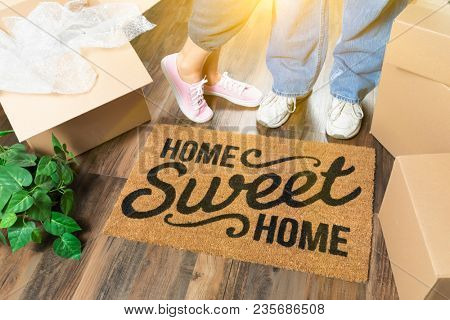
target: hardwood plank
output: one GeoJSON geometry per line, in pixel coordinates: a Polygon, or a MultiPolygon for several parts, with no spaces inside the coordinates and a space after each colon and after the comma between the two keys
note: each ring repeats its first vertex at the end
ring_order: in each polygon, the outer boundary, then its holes
{"type": "Polygon", "coordinates": [[[80,173],[95,174],[114,177],[127,178],[131,172],[132,164],[136,161],[139,151],[145,143],[149,135],[151,126],[150,123],[146,123],[115,138],[78,157],[80,164],[79,169],[80,173]]]}
{"type": "Polygon", "coordinates": [[[390,176],[394,162],[394,157],[374,138],[373,138],[376,151],[376,169],[375,182],[374,210],[375,214],[379,212],[384,195],[390,176]]]}
{"type": "Polygon", "coordinates": [[[193,271],[193,276],[189,284],[186,294],[185,299],[222,299],[226,289],[227,281],[231,270],[232,260],[221,257],[204,254],[199,254],[193,271]]]}
{"type": "Polygon", "coordinates": [[[93,242],[90,255],[92,258],[88,260],[85,269],[80,278],[71,298],[76,299],[126,299],[129,291],[137,274],[136,270],[140,267],[147,248],[146,244],[134,242],[116,238],[109,237],[101,235],[93,242]]]}
{"type": "Polygon", "coordinates": [[[367,284],[366,295],[366,299],[398,299],[398,297],[388,255],[383,237],[379,220],[377,214],[374,217],[374,228],[372,244],[372,254],[371,258],[369,280],[367,284]]]}
{"type": "MultiPolygon", "coordinates": [[[[9,122],[3,109],[0,104],[0,131],[12,130],[11,124],[9,122]]],[[[2,137],[0,137],[0,145],[10,145],[18,142],[17,138],[13,133],[9,135],[2,137]]]]}
{"type": "Polygon", "coordinates": [[[82,199],[82,201],[78,201],[75,209],[73,215],[84,230],[80,233],[83,246],[83,252],[82,259],[78,261],[69,260],[60,258],[54,255],[52,251],[51,242],[41,247],[42,252],[39,256],[39,263],[30,277],[28,281],[24,285],[24,291],[20,298],[29,299],[67,299],[72,297],[79,284],[87,266],[93,262],[103,258],[100,254],[93,255],[93,249],[94,245],[98,240],[102,228],[107,219],[116,199],[122,188],[125,181],[121,179],[89,174],[86,174],[76,179],[74,191],[78,199],[82,199]]]}
{"type": "Polygon", "coordinates": [[[268,296],[273,283],[272,274],[272,267],[262,265],[252,264],[247,262],[237,261],[233,261],[232,269],[230,275],[224,296],[224,299],[263,299],[268,296]]]}
{"type": "Polygon", "coordinates": [[[0,299],[19,299],[22,295],[30,281],[40,262],[43,253],[33,245],[28,246],[13,254],[11,252],[10,248],[2,245],[0,247],[0,299]]]}
{"type": "Polygon", "coordinates": [[[130,290],[128,297],[130,299],[184,299],[189,283],[194,277],[193,272],[195,264],[197,258],[197,254],[191,252],[153,245],[150,245],[147,250],[140,270],[138,270],[136,280],[130,290]]]}

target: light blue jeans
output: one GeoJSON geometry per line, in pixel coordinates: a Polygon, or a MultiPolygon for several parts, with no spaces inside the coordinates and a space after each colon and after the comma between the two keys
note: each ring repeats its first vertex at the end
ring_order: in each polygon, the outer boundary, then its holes
{"type": "MultiPolygon", "coordinates": [[[[274,0],[273,25],[267,56],[267,65],[274,79],[273,92],[283,96],[304,96],[310,92],[321,70],[326,56],[328,40],[328,22],[329,0],[324,0],[274,0]]],[[[330,85],[331,93],[334,97],[354,103],[360,102],[378,83],[383,59],[393,20],[407,4],[408,0],[344,0],[342,32],[333,53],[334,60],[330,76],[330,85]]]]}

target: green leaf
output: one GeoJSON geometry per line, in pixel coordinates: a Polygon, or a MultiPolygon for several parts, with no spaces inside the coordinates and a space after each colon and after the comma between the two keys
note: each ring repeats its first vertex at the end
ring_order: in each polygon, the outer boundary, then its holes
{"type": "Polygon", "coordinates": [[[52,134],[52,143],[54,148],[59,148],[57,149],[63,150],[63,147],[59,141],[53,133],[52,134]]]}
{"type": "Polygon", "coordinates": [[[73,210],[74,198],[74,193],[72,189],[65,189],[65,190],[61,198],[60,206],[62,211],[65,215],[69,215],[72,211],[73,210]]]}
{"type": "Polygon", "coordinates": [[[41,189],[37,189],[33,194],[34,202],[32,206],[26,211],[27,216],[35,220],[38,220],[43,222],[49,220],[51,217],[51,213],[52,201],[45,191],[41,189]]]}
{"type": "Polygon", "coordinates": [[[12,130],[8,130],[6,131],[0,131],[0,137],[3,136],[9,135],[10,134],[15,132],[12,130]]]}
{"type": "Polygon", "coordinates": [[[63,147],[59,141],[53,133],[52,134],[52,142],[54,151],[56,155],[65,160],[66,160],[66,154],[63,147]]]}
{"type": "Polygon", "coordinates": [[[50,176],[56,172],[57,170],[57,165],[52,159],[50,156],[43,156],[39,161],[36,173],[36,176],[44,175],[45,176],[50,176]]]}
{"type": "Polygon", "coordinates": [[[25,222],[21,219],[18,219],[16,223],[8,229],[8,237],[11,247],[12,251],[15,252],[26,245],[32,241],[31,235],[36,226],[34,222],[25,222]]]}
{"type": "Polygon", "coordinates": [[[0,223],[0,228],[8,228],[15,224],[17,220],[17,217],[15,213],[11,212],[6,212],[2,217],[2,219],[0,223]]]}
{"type": "Polygon", "coordinates": [[[35,177],[35,184],[37,188],[42,189],[48,191],[52,189],[55,185],[53,182],[53,181],[50,176],[40,175],[39,175],[35,177]]]}
{"type": "Polygon", "coordinates": [[[27,191],[24,190],[20,190],[12,194],[11,198],[5,210],[6,213],[19,213],[23,212],[27,210],[33,205],[34,199],[29,195],[27,191]]]}
{"type": "Polygon", "coordinates": [[[0,229],[0,242],[4,244],[5,245],[7,245],[7,241],[4,235],[0,229]]]}
{"type": "Polygon", "coordinates": [[[3,159],[3,166],[10,166],[29,167],[37,165],[35,162],[37,157],[33,154],[27,153],[24,145],[20,144],[16,144],[5,148],[6,150],[0,154],[0,159],[3,159]]]}
{"type": "Polygon", "coordinates": [[[73,173],[72,169],[67,164],[61,163],[60,166],[61,178],[64,184],[66,185],[70,185],[73,181],[74,176],[73,173]]]}
{"type": "Polygon", "coordinates": [[[68,151],[67,146],[66,144],[61,145],[63,146],[63,151],[65,152],[66,156],[68,156],[69,159],[73,158],[74,156],[72,152],[68,151]]]}
{"type": "Polygon", "coordinates": [[[70,217],[58,212],[52,212],[50,221],[44,221],[44,229],[49,233],[56,236],[59,236],[65,233],[69,233],[81,230],[80,226],[79,226],[75,220],[70,217]]]}
{"type": "Polygon", "coordinates": [[[12,194],[12,192],[5,187],[4,186],[0,186],[0,212],[2,211],[6,204],[9,200],[12,194]]]}
{"type": "Polygon", "coordinates": [[[69,233],[64,233],[61,237],[55,240],[53,244],[53,249],[56,255],[65,258],[80,260],[81,256],[81,243],[79,239],[73,235],[69,233]]]}
{"type": "Polygon", "coordinates": [[[32,232],[31,237],[32,241],[39,244],[42,243],[42,233],[40,229],[39,228],[35,228],[32,232]]]}
{"type": "Polygon", "coordinates": [[[68,159],[77,165],[79,165],[79,163],[73,152],[69,152],[71,151],[67,152],[67,155],[68,159]]]}
{"type": "Polygon", "coordinates": [[[33,179],[31,173],[27,170],[23,168],[16,166],[7,166],[9,167],[0,166],[0,185],[5,188],[11,192],[17,191],[31,184],[33,179]]]}
{"type": "Polygon", "coordinates": [[[56,171],[50,175],[51,178],[54,185],[59,185],[61,181],[61,167],[60,165],[56,165],[56,171]]]}
{"type": "Polygon", "coordinates": [[[26,151],[26,146],[24,144],[19,143],[12,145],[7,148],[10,149],[23,152],[26,151]]]}

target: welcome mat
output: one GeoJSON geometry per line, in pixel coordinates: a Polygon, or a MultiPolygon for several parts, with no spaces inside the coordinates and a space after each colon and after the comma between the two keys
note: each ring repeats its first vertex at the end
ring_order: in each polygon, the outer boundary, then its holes
{"type": "Polygon", "coordinates": [[[179,126],[157,125],[153,130],[120,196],[104,231],[108,235],[226,257],[360,282],[367,280],[372,231],[372,209],[375,154],[373,149],[337,144],[306,142],[301,140],[249,135],[179,126]]]}

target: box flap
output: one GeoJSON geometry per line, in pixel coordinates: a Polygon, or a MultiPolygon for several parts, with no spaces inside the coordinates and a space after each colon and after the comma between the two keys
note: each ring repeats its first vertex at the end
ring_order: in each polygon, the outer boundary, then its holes
{"type": "MultiPolygon", "coordinates": [[[[22,141],[76,117],[148,84],[152,81],[150,76],[133,48],[129,43],[119,48],[107,49],[99,49],[95,48],[83,50],[82,55],[91,63],[98,75],[97,82],[90,92],[84,94],[68,95],[51,94],[47,95],[21,94],[6,92],[0,92],[0,101],[11,124],[19,140],[22,141]]],[[[39,0],[13,2],[20,2],[14,6],[14,10],[25,15],[34,8],[39,0]]],[[[13,11],[0,4],[0,17],[18,15],[13,11]]]]}
{"type": "Polygon", "coordinates": [[[386,52],[385,61],[411,72],[415,73],[450,86],[450,5],[447,0],[437,0],[435,1],[418,1],[408,6],[396,19],[393,25],[391,36],[386,52]]]}
{"type": "Polygon", "coordinates": [[[449,128],[450,110],[449,104],[450,98],[450,88],[441,83],[430,80],[399,68],[386,62],[382,71],[371,128],[371,132],[382,145],[394,156],[413,154],[450,153],[450,132],[449,128]]]}
{"type": "Polygon", "coordinates": [[[410,195],[423,236],[431,258],[433,267],[438,277],[450,277],[450,198],[449,194],[450,190],[450,154],[435,154],[431,155],[399,156],[398,160],[402,170],[410,195]]]}

